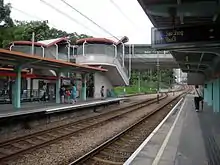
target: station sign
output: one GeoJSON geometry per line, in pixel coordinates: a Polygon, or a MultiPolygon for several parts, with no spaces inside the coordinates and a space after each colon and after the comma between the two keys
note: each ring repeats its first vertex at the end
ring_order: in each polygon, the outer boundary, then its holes
{"type": "Polygon", "coordinates": [[[161,49],[179,49],[189,47],[189,48],[194,47],[201,47],[206,45],[209,46],[213,46],[220,45],[220,25],[216,25],[212,24],[210,25],[206,25],[188,26],[184,27],[166,28],[152,28],[151,34],[151,38],[152,48],[161,49]]]}

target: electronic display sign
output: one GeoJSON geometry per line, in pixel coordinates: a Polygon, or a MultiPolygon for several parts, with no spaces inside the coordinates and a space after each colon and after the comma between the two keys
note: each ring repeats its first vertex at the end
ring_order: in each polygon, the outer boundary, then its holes
{"type": "Polygon", "coordinates": [[[185,27],[165,28],[157,29],[159,28],[152,28],[151,37],[152,48],[163,48],[167,49],[171,48],[200,46],[201,46],[200,43],[207,44],[219,43],[220,45],[220,25],[200,25],[202,26],[196,25],[198,26],[185,27]]]}

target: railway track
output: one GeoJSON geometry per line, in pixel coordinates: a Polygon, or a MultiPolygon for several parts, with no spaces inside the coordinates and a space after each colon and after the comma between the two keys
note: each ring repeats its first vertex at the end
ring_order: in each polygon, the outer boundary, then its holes
{"type": "Polygon", "coordinates": [[[150,133],[158,124],[171,109],[174,106],[170,106],[170,104],[175,104],[180,100],[183,95],[182,93],[181,95],[172,100],[169,101],[163,105],[153,111],[132,125],[128,128],[119,133],[107,141],[103,143],[99,146],[71,163],[68,165],[122,165],[129,157],[135,150],[146,138],[150,133]]]}
{"type": "MultiPolygon", "coordinates": [[[[0,165],[2,161],[3,163],[9,159],[20,155],[24,153],[32,151],[36,149],[44,147],[59,141],[63,139],[71,136],[74,134],[79,133],[79,132],[111,121],[111,120],[136,110],[148,105],[155,103],[158,100],[155,98],[151,99],[146,100],[148,101],[143,101],[129,106],[102,114],[75,122],[70,123],[49,129],[41,131],[31,134],[1,142],[0,143],[0,165]]],[[[167,98],[167,95],[161,95],[160,100],[167,98]]]]}

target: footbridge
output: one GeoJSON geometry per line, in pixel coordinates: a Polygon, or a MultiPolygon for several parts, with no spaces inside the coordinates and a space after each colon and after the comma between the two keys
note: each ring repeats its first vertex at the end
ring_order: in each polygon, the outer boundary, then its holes
{"type": "Polygon", "coordinates": [[[170,53],[169,51],[155,51],[155,50],[151,48],[151,45],[143,44],[136,44],[132,45],[125,45],[125,62],[127,66],[129,62],[130,57],[131,59],[131,61],[130,62],[132,66],[132,69],[142,70],[145,69],[155,68],[157,64],[157,60],[158,61],[161,68],[179,68],[179,67],[176,61],[170,53]]]}
{"type": "Polygon", "coordinates": [[[118,85],[128,85],[131,74],[131,70],[133,69],[137,70],[152,69],[156,68],[158,63],[160,68],[178,68],[178,65],[172,56],[168,51],[154,51],[150,45],[146,45],[142,44],[141,45],[133,44],[126,44],[122,42],[117,43],[111,40],[104,38],[86,38],[77,41],[77,53],[75,57],[76,63],[84,64],[92,66],[99,66],[104,68],[110,71],[106,74],[111,84],[118,85]]]}

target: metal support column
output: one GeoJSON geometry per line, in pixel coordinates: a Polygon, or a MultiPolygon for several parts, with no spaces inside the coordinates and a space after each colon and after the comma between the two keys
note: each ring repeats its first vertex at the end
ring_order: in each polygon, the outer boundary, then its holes
{"type": "Polygon", "coordinates": [[[133,53],[132,48],[133,45],[129,45],[129,80],[130,82],[131,74],[131,68],[132,60],[131,62],[132,58],[131,60],[132,56],[132,51],[133,53]]]}
{"type": "Polygon", "coordinates": [[[214,92],[214,84],[212,80],[211,85],[211,105],[213,106],[214,92]]]}
{"type": "Polygon", "coordinates": [[[124,69],[125,65],[125,46],[123,42],[121,42],[122,44],[122,66],[124,69]]]}
{"type": "Polygon", "coordinates": [[[216,87],[216,80],[214,80],[213,83],[213,101],[212,99],[213,104],[212,102],[213,107],[213,111],[216,112],[216,107],[217,109],[216,104],[216,94],[217,96],[216,87]]]}
{"type": "Polygon", "coordinates": [[[140,94],[141,90],[141,75],[139,70],[138,75],[138,91],[140,94]]]}
{"type": "Polygon", "coordinates": [[[219,112],[220,105],[219,104],[219,98],[220,94],[219,85],[219,79],[218,79],[214,81],[213,84],[213,93],[214,91],[213,96],[213,108],[214,112],[219,112]]]}
{"type": "Polygon", "coordinates": [[[82,74],[82,88],[81,95],[81,99],[85,101],[87,96],[86,95],[86,74],[82,74]]]}
{"type": "Polygon", "coordinates": [[[16,72],[16,78],[14,86],[14,95],[11,97],[15,97],[12,99],[14,100],[13,104],[14,108],[20,108],[21,106],[21,72],[22,68],[20,65],[18,68],[17,66],[15,70],[16,72]]]}
{"type": "Polygon", "coordinates": [[[212,104],[212,82],[209,82],[207,86],[208,90],[207,89],[208,101],[208,105],[211,106],[212,104]]]}
{"type": "MultiPolygon", "coordinates": [[[[208,102],[208,85],[206,85],[206,88],[204,88],[204,101],[207,102],[208,102]]],[[[206,84],[208,83],[204,83],[206,84]]]]}
{"type": "Polygon", "coordinates": [[[56,103],[58,103],[59,105],[60,101],[60,94],[61,80],[61,72],[58,72],[57,74],[56,87],[56,103]]]}
{"type": "Polygon", "coordinates": [[[159,96],[160,82],[160,75],[159,74],[160,70],[159,65],[160,67],[159,62],[159,52],[157,52],[157,102],[159,105],[159,96]]]}
{"type": "Polygon", "coordinates": [[[220,79],[215,80],[218,82],[216,82],[217,88],[216,90],[217,92],[216,102],[217,106],[216,104],[217,108],[217,112],[220,112],[220,101],[219,103],[220,97],[220,79]]]}

